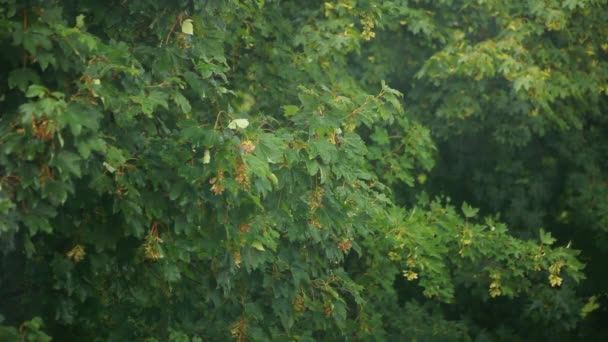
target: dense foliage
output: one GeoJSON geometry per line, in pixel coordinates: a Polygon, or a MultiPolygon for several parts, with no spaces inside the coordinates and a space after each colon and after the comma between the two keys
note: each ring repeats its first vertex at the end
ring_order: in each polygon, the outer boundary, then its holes
{"type": "Polygon", "coordinates": [[[480,340],[599,339],[608,332],[600,323],[608,286],[602,263],[606,255],[608,209],[606,120],[601,110],[608,106],[608,8],[601,0],[488,1],[360,0],[315,1],[239,0],[154,1],[0,0],[0,292],[0,340],[145,340],[149,341],[258,340],[480,340]]]}

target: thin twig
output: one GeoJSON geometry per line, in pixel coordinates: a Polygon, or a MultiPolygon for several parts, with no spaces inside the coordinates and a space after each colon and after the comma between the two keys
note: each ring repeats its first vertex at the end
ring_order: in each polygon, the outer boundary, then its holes
{"type": "Polygon", "coordinates": [[[224,113],[226,112],[222,110],[218,112],[214,126],[214,130],[216,130],[218,126],[220,117],[222,113],[224,113]]]}
{"type": "Polygon", "coordinates": [[[168,33],[165,41],[165,45],[167,45],[169,42],[171,35],[174,31],[177,24],[179,22],[181,23],[183,19],[183,15],[181,14],[179,14],[176,18],[168,33]]]}

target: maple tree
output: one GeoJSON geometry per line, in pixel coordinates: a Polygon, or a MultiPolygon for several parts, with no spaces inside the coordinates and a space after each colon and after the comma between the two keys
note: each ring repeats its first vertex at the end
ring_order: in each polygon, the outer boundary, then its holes
{"type": "Polygon", "coordinates": [[[57,340],[267,340],[528,339],[597,336],[595,321],[606,279],[598,272],[605,249],[592,243],[606,238],[603,177],[604,147],[587,145],[590,138],[602,142],[607,85],[606,7],[599,1],[480,2],[476,1],[218,1],[33,1],[0,0],[1,75],[0,102],[0,339],[57,340]]]}

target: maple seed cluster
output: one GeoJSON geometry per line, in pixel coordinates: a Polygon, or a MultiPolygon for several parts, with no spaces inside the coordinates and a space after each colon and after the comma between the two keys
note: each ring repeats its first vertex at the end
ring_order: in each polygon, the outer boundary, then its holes
{"type": "Polygon", "coordinates": [[[352,246],[352,242],[348,239],[344,239],[340,241],[337,246],[344,254],[348,253],[348,252],[352,246]]]}
{"type": "Polygon", "coordinates": [[[239,268],[242,262],[242,256],[240,251],[236,251],[232,253],[233,261],[236,267],[239,268]]]}
{"type": "Polygon", "coordinates": [[[243,160],[239,158],[237,162],[236,168],[235,171],[235,178],[236,182],[242,186],[245,191],[248,191],[250,188],[250,180],[249,176],[247,172],[247,167],[243,160]]]}
{"type": "Polygon", "coordinates": [[[363,33],[362,31],[361,36],[364,40],[368,41],[375,37],[376,34],[375,34],[374,30],[375,26],[375,22],[371,16],[370,15],[366,15],[361,19],[361,23],[363,26],[363,33]]]}
{"type": "Polygon", "coordinates": [[[66,253],[67,257],[77,263],[83,260],[86,253],[85,250],[84,246],[77,244],[71,250],[66,253]]]}
{"type": "Polygon", "coordinates": [[[162,251],[159,246],[163,241],[158,234],[156,225],[154,225],[149,233],[146,237],[146,239],[143,245],[143,250],[145,259],[152,261],[157,261],[163,257],[162,251]]]}
{"type": "Polygon", "coordinates": [[[322,201],[324,193],[324,189],[321,187],[317,187],[313,192],[310,198],[310,202],[309,206],[310,210],[310,224],[319,229],[323,227],[318,220],[316,216],[316,212],[322,205],[322,201]]]}
{"type": "Polygon", "coordinates": [[[240,225],[239,230],[241,234],[247,233],[251,231],[251,226],[249,224],[245,223],[244,223],[240,225]]]}
{"type": "Polygon", "coordinates": [[[294,298],[293,303],[293,310],[297,313],[303,313],[305,310],[305,299],[303,295],[298,295],[294,298]]]}
{"type": "Polygon", "coordinates": [[[417,265],[416,258],[409,254],[406,263],[407,267],[411,268],[408,270],[403,271],[403,275],[405,276],[408,281],[412,281],[416,279],[418,279],[418,273],[412,270],[417,265]]]}
{"type": "Polygon", "coordinates": [[[563,261],[559,260],[550,266],[549,269],[550,274],[548,278],[549,278],[549,282],[552,287],[561,286],[563,280],[559,275],[561,271],[561,268],[565,265],[563,261]]]}
{"type": "Polygon", "coordinates": [[[52,138],[56,129],[55,124],[51,121],[45,119],[41,119],[37,121],[33,119],[31,123],[33,134],[35,137],[43,141],[47,141],[52,138]]]}
{"type": "Polygon", "coordinates": [[[40,166],[40,171],[38,177],[40,184],[46,184],[46,182],[50,180],[53,181],[55,180],[54,172],[52,170],[48,165],[44,164],[40,166]]]}
{"type": "Polygon", "coordinates": [[[326,317],[331,317],[333,314],[333,304],[329,301],[325,301],[324,306],[324,313],[326,317]]]}
{"type": "Polygon", "coordinates": [[[224,171],[220,169],[217,176],[213,178],[208,182],[213,185],[211,187],[211,191],[216,195],[221,195],[224,191],[225,189],[223,185],[224,175],[224,171]]]}
{"type": "Polygon", "coordinates": [[[242,342],[247,341],[247,323],[246,319],[243,318],[233,324],[231,328],[230,332],[233,338],[238,342],[242,342]]]}
{"type": "Polygon", "coordinates": [[[405,276],[407,280],[410,281],[414,280],[418,278],[418,274],[415,272],[410,270],[407,270],[403,271],[404,278],[405,276]]]}
{"type": "Polygon", "coordinates": [[[489,286],[489,292],[491,297],[494,298],[500,296],[502,293],[500,281],[500,275],[498,274],[492,274],[491,277],[493,280],[489,286]]]}
{"type": "Polygon", "coordinates": [[[255,150],[256,146],[251,140],[245,140],[241,142],[239,146],[244,153],[248,155],[252,153],[255,150]]]}

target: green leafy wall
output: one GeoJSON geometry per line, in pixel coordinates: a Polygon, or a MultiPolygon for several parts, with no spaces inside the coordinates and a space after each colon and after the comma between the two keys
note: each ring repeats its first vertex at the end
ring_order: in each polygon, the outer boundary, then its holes
{"type": "Polygon", "coordinates": [[[596,303],[605,299],[605,280],[598,274],[605,249],[592,243],[605,238],[602,191],[603,146],[586,149],[588,139],[601,143],[606,89],[606,7],[595,1],[334,1],[330,2],[240,1],[1,1],[0,14],[0,221],[0,339],[15,340],[238,340],[518,340],[595,335],[596,303]]]}

